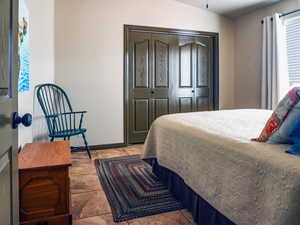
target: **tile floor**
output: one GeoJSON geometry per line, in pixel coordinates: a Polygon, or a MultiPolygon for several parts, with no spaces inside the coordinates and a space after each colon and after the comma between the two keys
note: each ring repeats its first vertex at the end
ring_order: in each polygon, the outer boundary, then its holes
{"type": "MultiPolygon", "coordinates": [[[[77,153],[72,153],[73,164],[70,170],[72,201],[73,224],[76,225],[151,225],[195,225],[190,214],[184,210],[167,213],[141,218],[131,220],[126,222],[118,223],[114,223],[112,217],[110,207],[97,177],[93,160],[89,160],[85,152],[79,152],[77,153]]],[[[106,150],[94,151],[92,153],[93,159],[108,158],[140,154],[142,149],[142,145],[135,145],[130,147],[106,150]]]]}

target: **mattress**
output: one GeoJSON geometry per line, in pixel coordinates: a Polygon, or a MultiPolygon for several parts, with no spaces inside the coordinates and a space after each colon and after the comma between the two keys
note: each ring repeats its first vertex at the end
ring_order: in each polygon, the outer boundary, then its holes
{"type": "Polygon", "coordinates": [[[286,154],[287,145],[277,145],[253,142],[249,139],[258,136],[272,112],[268,110],[246,109],[242,110],[228,110],[167,115],[159,118],[153,123],[146,139],[143,159],[155,158],[161,166],[165,167],[179,175],[189,187],[236,224],[247,225],[300,225],[300,215],[300,161],[300,157],[286,154]]]}

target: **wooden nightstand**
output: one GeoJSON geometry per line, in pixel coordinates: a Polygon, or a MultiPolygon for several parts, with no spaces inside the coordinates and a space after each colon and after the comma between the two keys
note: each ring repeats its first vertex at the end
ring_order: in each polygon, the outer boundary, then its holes
{"type": "Polygon", "coordinates": [[[71,225],[72,223],[70,192],[69,167],[71,164],[71,155],[69,142],[65,141],[60,141],[56,142],[36,143],[26,145],[19,154],[19,181],[20,215],[20,225],[71,225]]]}

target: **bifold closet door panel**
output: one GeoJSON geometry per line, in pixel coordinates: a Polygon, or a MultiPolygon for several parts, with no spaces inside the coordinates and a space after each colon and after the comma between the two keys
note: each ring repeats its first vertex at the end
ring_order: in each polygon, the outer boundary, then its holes
{"type": "Polygon", "coordinates": [[[203,38],[198,37],[195,41],[194,48],[194,56],[196,63],[196,67],[194,72],[196,81],[195,82],[195,104],[194,111],[205,111],[214,109],[213,92],[213,68],[212,64],[213,60],[213,53],[212,38],[207,38],[203,37],[203,38]]]}
{"type": "Polygon", "coordinates": [[[195,81],[194,74],[193,44],[193,38],[188,36],[176,36],[175,51],[174,57],[173,70],[174,71],[173,76],[174,87],[175,109],[176,113],[181,113],[190,112],[194,111],[194,101],[195,103],[194,95],[194,91],[195,81]]]}
{"type": "Polygon", "coordinates": [[[173,65],[174,77],[172,78],[174,83],[174,95],[176,112],[180,113],[209,110],[212,109],[212,92],[211,55],[211,47],[212,47],[210,38],[201,37],[177,36],[177,40],[175,52],[178,53],[173,55],[175,63],[173,65]]]}
{"type": "Polygon", "coordinates": [[[151,63],[152,68],[151,81],[152,79],[151,88],[152,86],[151,94],[151,114],[152,122],[159,117],[163,115],[169,114],[175,112],[173,94],[173,88],[174,84],[172,82],[173,77],[172,64],[174,63],[172,55],[174,54],[174,36],[166,34],[152,34],[152,65],[151,63]]]}
{"type": "Polygon", "coordinates": [[[151,78],[152,68],[151,63],[152,54],[151,50],[152,46],[151,39],[151,34],[142,32],[129,32],[129,44],[128,48],[129,58],[129,68],[128,66],[129,74],[129,98],[128,102],[129,106],[129,143],[136,143],[144,141],[149,129],[151,118],[151,114],[150,110],[151,104],[151,84],[152,80],[151,78]]]}

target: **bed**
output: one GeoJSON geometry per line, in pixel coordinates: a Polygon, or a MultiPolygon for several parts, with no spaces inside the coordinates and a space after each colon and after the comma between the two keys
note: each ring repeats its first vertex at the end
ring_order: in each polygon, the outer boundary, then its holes
{"type": "Polygon", "coordinates": [[[266,110],[247,109],[243,110],[227,110],[167,115],[159,118],[154,122],[148,134],[144,148],[143,159],[153,164],[153,170],[160,179],[168,185],[171,190],[184,204],[187,209],[192,212],[196,222],[201,225],[300,225],[300,158],[286,153],[287,145],[276,145],[249,141],[251,138],[258,137],[272,111],[266,110]]]}

